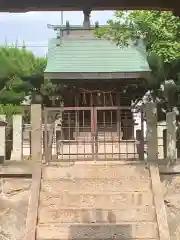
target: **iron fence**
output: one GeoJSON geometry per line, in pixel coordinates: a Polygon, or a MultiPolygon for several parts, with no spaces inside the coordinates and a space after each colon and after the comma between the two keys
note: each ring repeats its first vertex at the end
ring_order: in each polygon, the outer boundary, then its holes
{"type": "Polygon", "coordinates": [[[44,108],[44,143],[45,161],[77,160],[91,160],[132,159],[139,159],[138,146],[141,142],[135,138],[134,129],[134,122],[132,113],[129,107],[66,107],[62,108],[44,108]]]}

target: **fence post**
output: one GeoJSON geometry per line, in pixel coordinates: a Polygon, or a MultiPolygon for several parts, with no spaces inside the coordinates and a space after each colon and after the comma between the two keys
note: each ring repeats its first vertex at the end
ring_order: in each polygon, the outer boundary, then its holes
{"type": "Polygon", "coordinates": [[[137,152],[139,156],[139,160],[144,160],[144,141],[143,130],[138,129],[137,131],[136,129],[136,133],[137,147],[137,152]]]}
{"type": "Polygon", "coordinates": [[[5,120],[6,122],[6,116],[4,115],[0,115],[0,163],[4,163],[6,156],[6,142],[5,131],[6,125],[5,120]]]}
{"type": "Polygon", "coordinates": [[[155,103],[147,103],[145,106],[146,115],[147,129],[147,161],[156,161],[158,158],[158,147],[157,130],[157,108],[155,103]]]}
{"type": "Polygon", "coordinates": [[[22,128],[22,115],[13,115],[13,148],[11,158],[11,160],[14,160],[21,161],[23,156],[23,148],[22,133],[23,129],[22,128]]]}
{"type": "Polygon", "coordinates": [[[168,112],[166,115],[167,132],[167,157],[169,160],[173,160],[176,159],[176,113],[174,112],[168,112]]]}
{"type": "Polygon", "coordinates": [[[31,104],[31,157],[33,161],[42,161],[42,111],[41,104],[31,104]]]}

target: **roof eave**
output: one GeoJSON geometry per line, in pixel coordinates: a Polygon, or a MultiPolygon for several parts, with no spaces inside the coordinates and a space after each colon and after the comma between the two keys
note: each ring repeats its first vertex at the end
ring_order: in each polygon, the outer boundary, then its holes
{"type": "Polygon", "coordinates": [[[72,80],[78,79],[76,80],[85,79],[91,80],[96,79],[100,79],[104,80],[109,79],[135,79],[146,78],[150,71],[146,70],[146,71],[127,72],[68,72],[45,72],[44,74],[44,78],[47,79],[71,80],[74,79],[72,80]]]}

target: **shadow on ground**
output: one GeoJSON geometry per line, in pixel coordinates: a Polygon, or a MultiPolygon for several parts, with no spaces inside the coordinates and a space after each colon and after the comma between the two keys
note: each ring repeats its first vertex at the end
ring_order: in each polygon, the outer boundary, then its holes
{"type": "Polygon", "coordinates": [[[122,240],[126,238],[131,238],[132,236],[132,226],[127,224],[123,225],[116,223],[116,217],[114,213],[111,210],[108,212],[107,219],[104,219],[102,211],[102,209],[95,209],[94,212],[93,220],[92,221],[92,217],[88,216],[88,214],[86,211],[82,217],[82,221],[83,225],[81,224],[72,225],[70,226],[68,239],[115,239],[122,240]]]}

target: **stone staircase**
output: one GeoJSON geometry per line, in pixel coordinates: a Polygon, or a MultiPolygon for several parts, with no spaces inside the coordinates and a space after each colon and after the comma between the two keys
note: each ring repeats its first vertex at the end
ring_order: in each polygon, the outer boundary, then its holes
{"type": "Polygon", "coordinates": [[[169,239],[159,237],[160,235],[157,220],[157,215],[154,198],[152,190],[152,183],[149,170],[141,163],[102,163],[79,163],[45,166],[42,171],[42,176],[36,236],[36,240],[65,240],[69,239],[76,240],[83,240],[87,239],[98,240],[114,239],[119,240],[162,240],[169,239]]]}

